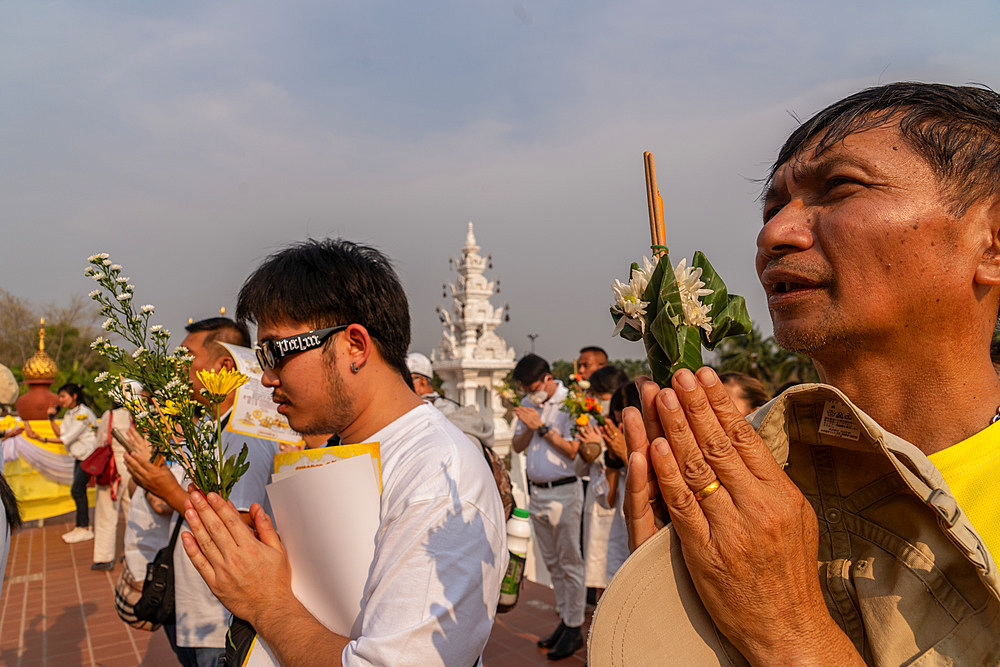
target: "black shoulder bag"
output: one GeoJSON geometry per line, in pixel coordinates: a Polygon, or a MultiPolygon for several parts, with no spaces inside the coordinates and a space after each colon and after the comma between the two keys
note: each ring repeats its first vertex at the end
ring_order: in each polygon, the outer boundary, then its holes
{"type": "Polygon", "coordinates": [[[174,605],[174,586],[173,553],[183,520],[179,517],[168,545],[159,550],[152,562],[148,563],[141,596],[134,606],[134,614],[137,619],[159,624],[171,624],[175,622],[174,605]]]}

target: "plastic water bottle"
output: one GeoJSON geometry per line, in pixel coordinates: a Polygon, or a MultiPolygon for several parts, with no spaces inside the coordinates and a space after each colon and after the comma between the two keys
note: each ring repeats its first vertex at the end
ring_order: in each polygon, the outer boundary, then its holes
{"type": "Polygon", "coordinates": [[[524,572],[525,563],[530,541],[531,532],[528,509],[514,508],[512,517],[507,521],[507,542],[509,553],[509,564],[504,578],[501,585],[499,602],[497,610],[500,613],[507,612],[515,606],[518,598],[520,585],[524,572]]]}

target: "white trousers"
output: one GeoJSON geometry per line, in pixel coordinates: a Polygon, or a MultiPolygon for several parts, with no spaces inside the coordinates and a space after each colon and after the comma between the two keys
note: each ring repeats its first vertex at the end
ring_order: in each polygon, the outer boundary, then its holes
{"type": "MultiPolygon", "coordinates": [[[[585,565],[585,583],[587,587],[606,588],[610,580],[607,574],[608,566],[609,539],[616,512],[616,507],[605,508],[598,500],[598,480],[603,479],[604,472],[602,469],[599,473],[591,475],[591,481],[587,488],[583,508],[583,530],[585,565]]],[[[607,491],[603,491],[606,497],[607,491]]]]}
{"type": "Polygon", "coordinates": [[[563,623],[569,627],[580,627],[584,620],[586,593],[584,563],[580,547],[580,532],[583,497],[582,485],[577,482],[549,489],[532,486],[529,507],[531,524],[541,553],[552,580],[556,601],[557,611],[563,623]]]}
{"type": "Polygon", "coordinates": [[[124,451],[119,445],[113,445],[113,453],[117,470],[121,477],[116,500],[111,500],[111,486],[97,485],[94,522],[94,541],[93,562],[101,563],[114,561],[115,555],[119,510],[120,506],[127,517],[130,498],[127,491],[131,476],[124,463],[123,456],[124,451]]]}

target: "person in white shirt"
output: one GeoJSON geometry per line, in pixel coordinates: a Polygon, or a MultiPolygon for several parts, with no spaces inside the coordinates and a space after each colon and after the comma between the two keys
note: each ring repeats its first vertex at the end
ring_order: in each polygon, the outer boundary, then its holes
{"type": "Polygon", "coordinates": [[[29,427],[24,430],[28,436],[46,443],[55,443],[62,442],[70,456],[74,458],[74,474],[70,492],[75,504],[75,527],[61,537],[65,543],[75,543],[93,539],[94,534],[90,527],[89,510],[87,491],[90,475],[81,468],[81,461],[87,458],[96,448],[97,443],[95,430],[98,422],[96,415],[85,403],[82,387],[73,383],[66,383],[58,390],[58,406],[65,409],[61,422],[54,421],[59,408],[53,407],[48,410],[50,424],[57,438],[42,438],[29,427]]]}
{"type": "Polygon", "coordinates": [[[11,533],[22,525],[22,521],[18,502],[16,497],[0,470],[0,591],[2,591],[2,585],[9,553],[11,533]]]}
{"type": "Polygon", "coordinates": [[[380,441],[383,485],[374,554],[361,603],[360,632],[350,637],[334,633],[317,620],[292,593],[289,562],[272,522],[257,504],[250,509],[257,537],[215,493],[204,496],[192,487],[185,516],[192,531],[181,533],[184,549],[216,595],[234,615],[249,622],[282,665],[475,665],[489,637],[507,561],[503,510],[492,474],[480,450],[440,413],[411,390],[405,360],[410,337],[410,321],[405,292],[387,259],[375,249],[339,239],[299,243],[268,258],[245,283],[238,299],[237,318],[257,323],[258,359],[265,370],[262,380],[292,428],[303,434],[336,432],[345,444],[380,441]]]}
{"type": "Polygon", "coordinates": [[[534,535],[552,579],[560,623],[551,635],[538,641],[538,647],[550,649],[547,656],[551,661],[568,657],[583,646],[581,628],[584,618],[586,602],[585,570],[580,541],[581,520],[584,496],[582,486],[572,463],[579,450],[579,441],[572,440],[569,414],[561,409],[568,392],[566,387],[552,376],[548,363],[538,355],[528,354],[519,361],[513,370],[513,377],[527,395],[514,411],[518,419],[512,442],[512,449],[518,453],[527,450],[526,472],[530,487],[529,513],[534,535]]]}
{"type": "MultiPolygon", "coordinates": [[[[225,650],[228,625],[225,610],[196,571],[182,548],[176,545],[173,553],[176,624],[163,627],[182,666],[203,667],[215,665],[225,650]]],[[[197,371],[235,369],[235,360],[220,342],[250,347],[249,333],[246,327],[226,317],[216,317],[195,322],[186,326],[187,335],[182,343],[194,358],[190,371],[196,400],[201,400],[201,383],[197,376],[197,371]]],[[[223,451],[228,455],[238,452],[243,445],[247,444],[249,468],[230,491],[230,499],[238,510],[248,511],[253,504],[260,503],[269,511],[265,489],[272,476],[274,455],[279,451],[277,442],[242,435],[223,429],[222,436],[223,451]]],[[[179,465],[169,466],[150,463],[150,446],[134,429],[129,432],[129,440],[137,452],[124,454],[125,464],[138,484],[163,500],[176,512],[170,526],[171,531],[184,510],[187,482],[179,465]]],[[[234,392],[218,407],[225,423],[235,400],[234,392]]]]}

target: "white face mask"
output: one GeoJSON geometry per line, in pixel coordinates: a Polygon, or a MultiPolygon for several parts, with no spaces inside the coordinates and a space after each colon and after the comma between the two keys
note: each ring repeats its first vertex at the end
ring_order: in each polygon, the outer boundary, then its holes
{"type": "Polygon", "coordinates": [[[551,376],[546,375],[542,382],[542,387],[536,391],[530,392],[525,396],[535,405],[539,406],[545,402],[550,396],[549,392],[546,391],[544,387],[551,381],[551,376]]]}
{"type": "Polygon", "coordinates": [[[540,390],[533,392],[529,393],[526,397],[528,399],[535,405],[540,405],[546,401],[549,397],[548,393],[544,390],[540,390]]]}

